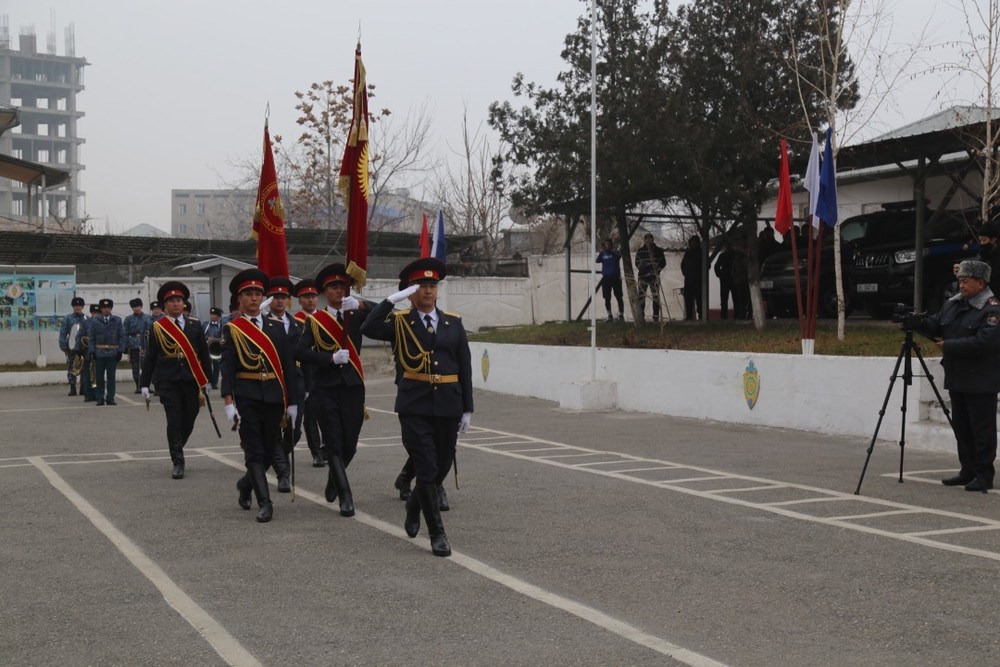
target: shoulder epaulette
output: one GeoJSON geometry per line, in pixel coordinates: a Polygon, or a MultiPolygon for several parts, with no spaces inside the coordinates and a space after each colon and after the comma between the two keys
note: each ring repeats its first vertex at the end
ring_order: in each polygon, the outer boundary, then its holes
{"type": "Polygon", "coordinates": [[[461,315],[456,313],[446,311],[442,311],[442,313],[450,317],[461,319],[461,315]]]}
{"type": "Polygon", "coordinates": [[[190,321],[197,323],[201,321],[198,318],[192,317],[190,317],[186,318],[190,321]]]}
{"type": "Polygon", "coordinates": [[[400,310],[396,310],[392,313],[396,316],[404,316],[408,315],[412,312],[412,308],[407,308],[409,309],[400,310]]]}
{"type": "Polygon", "coordinates": [[[1000,306],[1000,299],[994,296],[995,297],[990,297],[987,301],[987,305],[994,306],[1000,306]]]}

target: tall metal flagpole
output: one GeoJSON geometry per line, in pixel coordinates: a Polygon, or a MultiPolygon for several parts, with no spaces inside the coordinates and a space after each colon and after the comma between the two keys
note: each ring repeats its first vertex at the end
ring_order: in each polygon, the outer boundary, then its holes
{"type": "MultiPolygon", "coordinates": [[[[596,59],[597,55],[596,38],[596,0],[591,0],[591,209],[590,214],[591,230],[591,256],[596,256],[596,161],[597,157],[596,142],[596,59]]],[[[591,380],[596,380],[596,341],[597,337],[596,316],[596,299],[591,300],[591,380]]],[[[593,295],[595,291],[595,274],[592,267],[589,282],[589,294],[593,295]]]]}

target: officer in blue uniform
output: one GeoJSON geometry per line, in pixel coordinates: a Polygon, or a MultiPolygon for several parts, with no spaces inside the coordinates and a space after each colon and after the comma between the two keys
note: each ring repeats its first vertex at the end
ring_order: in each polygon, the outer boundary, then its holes
{"type": "Polygon", "coordinates": [[[260,306],[269,287],[269,277],[257,268],[240,271],[230,282],[230,291],[238,300],[242,316],[248,323],[239,326],[254,326],[266,336],[277,357],[272,363],[250,336],[238,329],[236,320],[227,323],[223,330],[221,388],[227,419],[238,430],[243,449],[247,474],[237,482],[240,508],[249,510],[251,489],[256,494],[259,508],[256,518],[257,522],[268,522],[274,517],[266,473],[266,465],[273,460],[283,418],[295,422],[299,400],[294,374],[295,355],[287,334],[279,323],[261,314],[260,306]]]}
{"type": "Polygon", "coordinates": [[[399,292],[391,295],[374,309],[361,329],[365,336],[391,342],[396,364],[397,395],[395,405],[401,427],[402,441],[416,472],[416,486],[407,501],[404,528],[410,537],[415,537],[419,530],[421,511],[426,522],[433,555],[449,556],[451,551],[442,522],[437,491],[453,463],[458,433],[470,429],[473,409],[471,355],[465,330],[459,315],[442,311],[436,307],[438,282],[446,276],[446,265],[436,258],[424,258],[407,265],[400,274],[399,292]],[[410,299],[411,308],[393,312],[394,303],[410,299]]]}
{"type": "Polygon", "coordinates": [[[952,423],[956,438],[960,467],[959,474],[942,480],[945,486],[964,486],[965,490],[982,492],[993,487],[997,440],[997,395],[1000,390],[1000,301],[990,289],[991,268],[989,264],[976,260],[964,260],[958,268],[959,293],[947,301],[935,316],[918,316],[913,324],[915,330],[938,339],[937,344],[943,353],[941,364],[945,373],[944,386],[949,392],[952,405],[952,423]]]}
{"type": "Polygon", "coordinates": [[[100,314],[99,304],[89,304],[89,315],[77,333],[75,346],[79,354],[83,356],[84,361],[81,373],[81,385],[80,392],[83,396],[84,402],[96,402],[96,376],[93,361],[89,352],[90,329],[92,323],[100,314]]]}
{"type": "Polygon", "coordinates": [[[139,298],[133,298],[129,303],[133,313],[125,317],[123,324],[126,340],[126,347],[129,357],[136,394],[140,393],[140,380],[147,335],[151,332],[153,320],[151,316],[143,312],[143,301],[139,298]]]}
{"type": "Polygon", "coordinates": [[[96,392],[97,406],[115,405],[117,363],[122,359],[125,348],[125,339],[123,323],[120,317],[112,314],[113,303],[111,299],[106,298],[99,301],[100,313],[97,317],[91,319],[89,331],[90,335],[88,351],[93,361],[96,378],[96,392]]]}
{"type": "MultiPolygon", "coordinates": [[[[204,334],[209,344],[215,343],[221,345],[221,337],[223,322],[221,321],[222,311],[219,307],[212,307],[210,310],[210,317],[209,321],[204,323],[204,334]]],[[[211,360],[211,372],[209,375],[212,389],[217,389],[219,377],[221,358],[213,358],[211,360]]]]}
{"type": "Polygon", "coordinates": [[[69,384],[69,396],[77,396],[77,376],[74,372],[74,367],[82,353],[79,348],[76,340],[71,340],[71,334],[75,334],[81,330],[87,318],[83,311],[86,302],[80,297],[73,297],[71,301],[72,312],[64,317],[60,329],[58,344],[60,349],[66,355],[67,369],[67,380],[69,384]],[[73,326],[77,326],[77,332],[73,331],[73,326]]]}

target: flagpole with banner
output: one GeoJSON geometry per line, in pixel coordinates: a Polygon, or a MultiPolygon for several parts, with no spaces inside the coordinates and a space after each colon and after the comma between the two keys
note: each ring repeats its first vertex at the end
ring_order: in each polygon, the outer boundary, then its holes
{"type": "Polygon", "coordinates": [[[807,258],[806,295],[804,311],[800,293],[798,307],[800,321],[804,321],[804,331],[801,342],[803,355],[811,355],[813,351],[813,340],[809,333],[810,329],[812,308],[813,282],[813,230],[819,228],[819,221],[816,215],[816,205],[819,194],[820,184],[820,166],[818,138],[815,133],[811,133],[812,144],[804,183],[804,187],[809,193],[809,206],[806,227],[807,238],[806,251],[807,258]]]}
{"type": "Polygon", "coordinates": [[[425,258],[431,256],[429,233],[426,213],[423,213],[422,226],[419,240],[420,252],[420,257],[425,258]]]}
{"type": "Polygon", "coordinates": [[[258,268],[270,277],[280,276],[285,277],[289,276],[285,231],[285,213],[280,196],[270,139],[267,119],[265,119],[263,150],[263,160],[253,218],[251,237],[257,241],[257,260],[258,268]]]}
{"type": "Polygon", "coordinates": [[[433,237],[433,241],[430,256],[437,258],[443,263],[447,264],[447,243],[445,235],[443,209],[439,209],[437,220],[435,226],[433,237]]]}
{"type": "Polygon", "coordinates": [[[353,117],[339,177],[339,187],[344,196],[347,213],[347,250],[346,255],[347,273],[352,276],[358,288],[364,287],[367,279],[368,239],[368,204],[370,191],[369,170],[369,151],[368,147],[369,131],[368,101],[365,69],[362,61],[360,41],[356,45],[353,87],[353,117]]]}
{"type": "MultiPolygon", "coordinates": [[[[790,171],[787,150],[787,143],[783,138],[780,142],[780,152],[779,191],[774,224],[774,231],[776,239],[781,242],[786,234],[790,232],[792,248],[793,262],[798,311],[801,314],[801,279],[798,264],[796,234],[793,222],[793,212],[791,192],[790,171]]],[[[805,332],[802,319],[800,315],[800,338],[805,338],[805,332]]]]}

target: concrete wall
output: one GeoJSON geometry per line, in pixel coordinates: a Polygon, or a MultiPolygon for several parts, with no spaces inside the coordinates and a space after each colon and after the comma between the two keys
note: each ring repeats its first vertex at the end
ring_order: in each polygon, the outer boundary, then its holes
{"type": "MultiPolygon", "coordinates": [[[[624,410],[762,426],[781,427],[832,434],[871,438],[896,360],[882,357],[802,357],[796,355],[613,349],[599,348],[596,352],[596,380],[614,383],[615,407],[624,410]],[[753,409],[744,397],[744,376],[752,362],[758,373],[760,392],[753,409]]],[[[472,343],[474,386],[507,394],[559,401],[567,383],[587,382],[591,376],[591,352],[589,348],[510,345],[472,343]]],[[[890,440],[899,438],[903,386],[901,380],[896,382],[879,435],[890,440]]],[[[935,399],[928,383],[922,379],[909,388],[907,404],[907,424],[919,422],[922,402],[935,399]]],[[[944,375],[937,360],[928,363],[940,390],[944,375]]]]}

